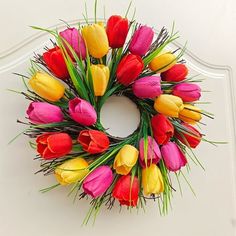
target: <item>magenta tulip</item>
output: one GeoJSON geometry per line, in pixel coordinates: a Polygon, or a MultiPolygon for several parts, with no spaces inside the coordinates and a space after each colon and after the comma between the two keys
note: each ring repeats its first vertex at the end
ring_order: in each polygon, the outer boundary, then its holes
{"type": "Polygon", "coordinates": [[[94,198],[96,198],[100,196],[104,193],[106,192],[106,191],[110,186],[113,180],[113,176],[111,168],[108,166],[101,166],[97,168],[94,171],[86,177],[83,183],[83,188],[85,193],[86,193],[94,198]]]}
{"type": "Polygon", "coordinates": [[[63,114],[60,108],[54,105],[44,102],[31,102],[26,112],[28,116],[30,121],[35,124],[44,124],[51,123],[62,122],[64,118],[63,119],[63,114]]]}
{"type": "Polygon", "coordinates": [[[142,168],[146,168],[146,167],[151,165],[152,164],[156,164],[160,161],[161,157],[161,153],[158,145],[154,139],[150,136],[148,136],[147,145],[147,156],[145,161],[144,143],[144,139],[142,138],[139,143],[139,149],[140,153],[139,162],[142,167],[142,168]]]}
{"type": "MultiPolygon", "coordinates": [[[[75,52],[79,58],[84,59],[85,59],[86,55],[86,48],[84,40],[81,35],[79,31],[75,28],[68,28],[58,34],[63,38],[63,39],[67,41],[67,42],[72,48],[75,52]]],[[[72,58],[74,58],[73,53],[72,55],[71,51],[68,47],[64,41],[64,44],[66,48],[68,53],[71,57],[72,58]]]]}
{"type": "Polygon", "coordinates": [[[166,166],[168,170],[173,171],[177,171],[181,169],[181,167],[185,166],[187,162],[187,160],[185,156],[177,144],[173,142],[168,142],[168,143],[162,146],[161,150],[162,156],[164,160],[166,166]]]}
{"type": "Polygon", "coordinates": [[[90,126],[96,123],[97,117],[96,111],[95,110],[91,104],[85,100],[82,99],[77,97],[69,101],[69,113],[72,119],[82,125],[86,126],[90,126]]]}
{"type": "Polygon", "coordinates": [[[132,87],[134,95],[140,98],[154,98],[158,96],[162,93],[161,88],[161,82],[160,84],[161,78],[158,76],[148,76],[144,77],[135,81],[132,87]]]}
{"type": "Polygon", "coordinates": [[[185,102],[191,102],[199,100],[199,99],[201,96],[201,89],[197,84],[187,83],[182,83],[175,85],[173,88],[172,94],[181,98],[185,102]]]}
{"type": "Polygon", "coordinates": [[[145,55],[150,48],[154,36],[154,32],[153,29],[147,26],[140,26],[134,33],[130,43],[129,48],[130,52],[136,55],[143,56],[145,55]]]}

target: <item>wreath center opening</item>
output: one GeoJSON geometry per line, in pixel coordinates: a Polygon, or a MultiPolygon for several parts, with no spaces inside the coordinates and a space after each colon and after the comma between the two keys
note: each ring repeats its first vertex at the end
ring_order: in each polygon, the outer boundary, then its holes
{"type": "Polygon", "coordinates": [[[102,107],[100,116],[101,122],[103,126],[107,131],[110,135],[117,137],[124,138],[128,136],[134,132],[137,128],[140,122],[140,112],[138,108],[135,103],[125,96],[116,96],[114,95],[107,99],[106,103],[102,107]]]}

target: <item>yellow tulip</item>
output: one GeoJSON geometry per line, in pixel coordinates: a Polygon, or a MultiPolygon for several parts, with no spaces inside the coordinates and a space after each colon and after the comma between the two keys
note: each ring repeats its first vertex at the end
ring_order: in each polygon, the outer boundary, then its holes
{"type": "Polygon", "coordinates": [[[57,101],[63,97],[65,90],[65,88],[63,84],[59,81],[55,79],[51,76],[48,74],[42,72],[38,72],[34,74],[34,75],[29,81],[29,83],[34,92],[41,97],[45,99],[53,102],[57,101]]]}
{"type": "Polygon", "coordinates": [[[160,73],[161,73],[169,69],[174,65],[175,65],[177,61],[176,60],[176,56],[173,54],[169,52],[168,52],[155,57],[149,64],[149,68],[153,71],[160,73]]]}
{"type": "Polygon", "coordinates": [[[138,156],[139,152],[134,146],[128,145],[124,145],[120,150],[116,156],[114,162],[113,167],[116,171],[117,174],[126,175],[130,172],[132,168],[136,163],[138,159],[138,156]]]}
{"type": "Polygon", "coordinates": [[[172,117],[176,117],[176,119],[179,115],[179,113],[184,107],[182,99],[176,96],[167,94],[162,94],[156,98],[154,105],[155,110],[160,113],[167,116],[172,117]]]}
{"type": "Polygon", "coordinates": [[[88,168],[87,170],[88,165],[87,161],[82,158],[79,157],[69,160],[66,161],[55,169],[55,176],[58,181],[61,185],[66,185],[77,182],[78,181],[85,177],[88,174],[89,170],[88,168]]]}
{"type": "Polygon", "coordinates": [[[180,110],[179,116],[179,120],[180,118],[181,120],[186,122],[190,124],[194,124],[199,121],[200,121],[202,117],[201,114],[201,110],[197,107],[190,104],[184,104],[184,108],[181,112],[180,110]]]}
{"type": "Polygon", "coordinates": [[[151,164],[149,167],[142,169],[142,184],[143,190],[145,195],[155,194],[159,194],[163,192],[164,190],[164,184],[162,175],[160,169],[155,164],[151,164]]]}
{"type": "Polygon", "coordinates": [[[107,35],[105,30],[104,27],[98,24],[92,24],[94,25],[90,25],[83,27],[82,31],[82,35],[86,43],[87,49],[88,47],[89,54],[96,58],[101,58],[108,53],[109,47],[109,45],[107,35]]]}
{"type": "Polygon", "coordinates": [[[93,82],[93,87],[95,96],[103,96],[106,90],[108,83],[110,74],[109,69],[108,67],[100,64],[98,65],[91,65],[90,69],[91,69],[92,78],[93,82]]]}

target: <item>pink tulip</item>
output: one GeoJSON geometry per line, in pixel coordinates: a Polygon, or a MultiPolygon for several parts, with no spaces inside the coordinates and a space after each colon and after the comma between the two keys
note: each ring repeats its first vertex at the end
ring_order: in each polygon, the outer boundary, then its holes
{"type": "Polygon", "coordinates": [[[164,160],[166,166],[168,170],[176,172],[175,171],[181,170],[179,169],[187,164],[187,160],[185,156],[177,144],[172,142],[168,142],[168,143],[162,146],[161,150],[162,156],[164,160]]]}
{"type": "Polygon", "coordinates": [[[199,100],[199,99],[201,96],[201,89],[197,84],[187,83],[182,83],[175,85],[173,88],[172,94],[181,98],[185,102],[191,102],[199,100]]]}
{"type": "Polygon", "coordinates": [[[69,113],[72,119],[77,122],[81,124],[81,125],[88,126],[95,124],[97,119],[97,115],[95,110],[91,104],[85,100],[82,99],[77,97],[69,101],[69,113]]]}
{"type": "Polygon", "coordinates": [[[94,198],[96,198],[102,195],[110,186],[112,182],[113,178],[113,176],[111,168],[108,166],[101,166],[97,168],[94,171],[86,177],[83,183],[83,188],[85,193],[86,193],[94,198]]]}
{"type": "Polygon", "coordinates": [[[144,139],[142,138],[139,143],[139,147],[140,155],[139,162],[142,167],[143,168],[144,168],[151,165],[152,164],[156,164],[160,161],[161,157],[161,153],[158,145],[154,139],[150,136],[148,136],[147,149],[147,158],[145,163],[144,146],[144,139]]]}
{"type": "MultiPolygon", "coordinates": [[[[72,48],[78,56],[80,58],[85,59],[86,55],[86,48],[84,40],[81,35],[79,31],[75,28],[68,28],[58,34],[62,37],[62,38],[68,42],[68,43],[72,48]]],[[[67,47],[65,41],[64,44],[66,48],[68,53],[71,57],[72,58],[74,58],[71,52],[71,50],[67,47]]]]}
{"type": "Polygon", "coordinates": [[[26,112],[28,116],[30,121],[35,124],[45,124],[49,123],[62,122],[64,118],[63,119],[63,114],[60,108],[54,105],[44,102],[31,102],[26,112]]]}
{"type": "Polygon", "coordinates": [[[140,98],[154,98],[158,96],[162,93],[161,88],[161,83],[160,85],[161,78],[158,76],[147,76],[145,77],[144,77],[135,81],[132,88],[135,95],[136,96],[140,98]]]}
{"type": "Polygon", "coordinates": [[[140,26],[134,33],[130,43],[129,48],[130,52],[136,55],[143,56],[145,55],[150,48],[154,36],[154,32],[153,29],[147,26],[140,26]]]}

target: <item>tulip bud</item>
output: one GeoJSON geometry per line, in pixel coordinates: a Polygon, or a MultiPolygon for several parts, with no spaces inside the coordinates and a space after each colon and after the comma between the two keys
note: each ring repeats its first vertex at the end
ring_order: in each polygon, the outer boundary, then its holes
{"type": "Polygon", "coordinates": [[[37,151],[41,156],[43,158],[47,160],[50,159],[62,157],[70,153],[72,149],[72,140],[70,136],[66,133],[45,133],[43,134],[38,136],[36,140],[37,146],[37,151]]]}
{"type": "Polygon", "coordinates": [[[134,33],[131,40],[129,47],[130,52],[133,54],[141,56],[144,56],[150,48],[154,36],[154,32],[153,29],[147,26],[140,26],[134,33]]]}
{"type": "Polygon", "coordinates": [[[82,125],[86,126],[90,126],[95,124],[97,119],[97,115],[95,110],[93,106],[88,102],[87,101],[77,97],[69,101],[69,113],[72,119],[82,125]]]}
{"type": "Polygon", "coordinates": [[[116,183],[112,192],[112,196],[117,199],[119,200],[119,202],[121,205],[132,206],[132,207],[137,206],[139,190],[139,181],[137,177],[136,176],[132,177],[130,176],[132,175],[123,175],[125,176],[121,176],[116,183]]]}
{"type": "Polygon", "coordinates": [[[197,129],[190,125],[186,123],[182,123],[181,125],[186,129],[185,132],[178,131],[175,133],[175,137],[181,141],[181,142],[187,146],[192,148],[196,148],[199,144],[201,141],[202,135],[197,129]]]}
{"type": "Polygon", "coordinates": [[[136,97],[143,98],[149,98],[151,99],[156,97],[162,94],[160,81],[160,77],[156,76],[148,76],[144,77],[135,81],[132,87],[134,93],[136,97]]]}
{"type": "Polygon", "coordinates": [[[109,67],[100,64],[98,65],[91,65],[90,69],[91,69],[92,78],[93,82],[93,87],[95,96],[103,96],[106,90],[108,83],[110,74],[109,69],[109,67]]]}
{"type": "MultiPolygon", "coordinates": [[[[71,46],[71,48],[74,50],[78,57],[84,60],[86,56],[86,49],[84,40],[81,35],[79,31],[75,28],[68,28],[58,34],[71,46]]],[[[67,51],[70,56],[70,57],[74,59],[74,57],[71,51],[64,41],[63,43],[64,45],[67,50],[67,51]]]]}
{"type": "Polygon", "coordinates": [[[142,169],[142,184],[143,190],[145,195],[155,194],[159,194],[163,192],[164,190],[164,184],[162,175],[160,170],[155,164],[151,164],[150,167],[149,167],[142,169]]]}
{"type": "Polygon", "coordinates": [[[151,165],[153,162],[153,164],[157,164],[160,160],[161,159],[161,155],[159,147],[155,140],[150,136],[148,136],[147,143],[147,153],[145,158],[145,150],[144,139],[142,138],[139,143],[139,151],[140,153],[139,162],[142,168],[144,168],[151,165]]]}
{"type": "Polygon", "coordinates": [[[174,65],[176,64],[176,56],[173,54],[169,52],[168,52],[155,57],[149,64],[149,68],[153,71],[159,73],[161,73],[168,70],[174,65]]]}
{"type": "Polygon", "coordinates": [[[36,94],[45,99],[50,101],[55,102],[62,98],[64,94],[65,90],[65,88],[63,84],[49,75],[45,73],[41,72],[36,72],[33,77],[29,80],[29,84],[36,94]]]}
{"type": "Polygon", "coordinates": [[[116,73],[117,78],[118,82],[124,85],[125,86],[127,86],[135,80],[141,73],[144,67],[144,64],[140,56],[131,54],[127,54],[129,55],[124,56],[118,65],[116,73]]]}
{"type": "Polygon", "coordinates": [[[177,117],[179,116],[179,112],[184,108],[183,104],[182,99],[173,95],[163,94],[156,98],[154,105],[155,110],[160,113],[166,116],[173,117],[177,117]]]}
{"type": "Polygon", "coordinates": [[[179,112],[179,119],[181,119],[181,120],[186,122],[190,124],[194,124],[202,119],[201,112],[201,110],[197,107],[190,104],[184,104],[184,109],[179,112]]]}
{"type": "Polygon", "coordinates": [[[126,175],[131,171],[132,167],[136,164],[138,157],[139,152],[134,146],[128,145],[124,145],[120,150],[116,156],[114,162],[113,167],[116,171],[117,174],[126,175]]]}
{"type": "Polygon", "coordinates": [[[68,185],[72,183],[75,183],[81,180],[82,179],[89,173],[88,164],[86,160],[80,157],[78,157],[76,158],[67,160],[62,164],[56,167],[55,172],[55,176],[58,182],[62,185],[68,185]]]}
{"type": "Polygon", "coordinates": [[[173,87],[172,94],[179,97],[185,102],[191,102],[199,100],[199,99],[201,95],[201,91],[200,87],[196,84],[188,83],[182,83],[178,84],[173,87]]]}
{"type": "Polygon", "coordinates": [[[95,58],[101,58],[106,55],[109,49],[108,39],[104,27],[103,27],[98,24],[94,24],[92,25],[84,26],[82,30],[82,34],[84,39],[85,39],[87,48],[88,48],[89,54],[95,58]]]}
{"type": "Polygon", "coordinates": [[[57,46],[53,48],[48,50],[49,51],[44,52],[42,56],[44,61],[45,62],[48,69],[57,77],[61,79],[66,79],[70,76],[69,75],[65,61],[61,50],[58,46],[57,46]]]}
{"type": "Polygon", "coordinates": [[[172,124],[168,119],[168,118],[161,114],[156,114],[158,115],[153,116],[151,120],[151,124],[154,137],[158,144],[161,145],[166,144],[174,134],[174,128],[172,124]]]}
{"type": "Polygon", "coordinates": [[[113,176],[111,168],[108,166],[101,166],[97,168],[94,171],[88,175],[83,182],[83,191],[94,198],[96,198],[104,194],[110,186],[112,182],[113,178],[113,176]]]}
{"type": "Polygon", "coordinates": [[[31,122],[35,124],[45,124],[58,122],[62,122],[64,118],[63,119],[63,114],[60,108],[59,107],[48,103],[42,102],[31,102],[26,112],[31,122]]]}
{"type": "Polygon", "coordinates": [[[87,153],[94,154],[101,153],[105,151],[109,148],[109,144],[110,144],[109,140],[105,133],[102,132],[97,130],[82,130],[79,135],[77,140],[82,146],[84,151],[89,152],[87,153]]]}
{"type": "Polygon", "coordinates": [[[129,24],[127,19],[117,15],[113,15],[108,19],[107,24],[106,30],[110,47],[114,49],[115,48],[119,48],[123,47],[124,44],[128,33],[129,28],[129,24]]]}
{"type": "Polygon", "coordinates": [[[172,142],[168,142],[168,143],[162,146],[161,150],[162,156],[164,160],[166,166],[168,170],[173,171],[177,171],[181,169],[181,167],[185,166],[187,164],[187,160],[185,156],[177,144],[172,142]]]}
{"type": "Polygon", "coordinates": [[[176,64],[169,69],[162,73],[161,74],[161,78],[163,81],[178,82],[179,82],[185,79],[188,74],[188,68],[183,64],[176,64]]]}

